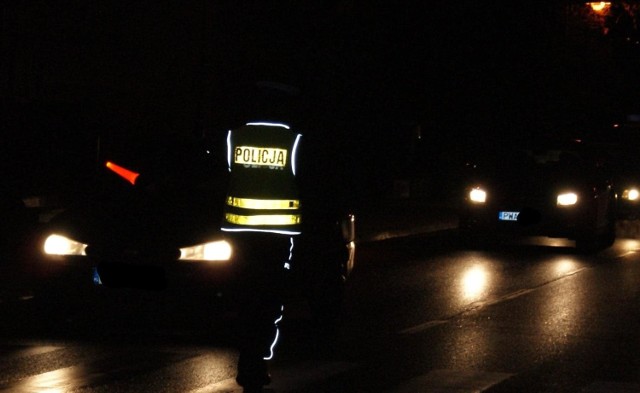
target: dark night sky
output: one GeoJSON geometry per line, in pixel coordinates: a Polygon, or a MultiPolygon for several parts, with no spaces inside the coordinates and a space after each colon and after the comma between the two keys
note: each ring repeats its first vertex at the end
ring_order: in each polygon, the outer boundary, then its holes
{"type": "Polygon", "coordinates": [[[412,124],[419,123],[434,142],[447,146],[473,144],[479,139],[502,139],[588,118],[603,108],[617,107],[623,99],[619,87],[629,85],[609,71],[611,64],[592,53],[590,48],[568,44],[560,2],[487,5],[476,1],[447,2],[435,6],[429,2],[369,2],[353,0],[335,1],[161,1],[141,0],[129,2],[68,1],[64,5],[43,1],[22,1],[3,5],[1,46],[4,60],[0,66],[0,88],[8,134],[19,135],[10,142],[27,150],[33,148],[32,132],[47,133],[37,138],[48,141],[37,152],[50,154],[51,143],[65,146],[56,153],[62,161],[77,155],[77,162],[87,157],[64,143],[72,139],[89,151],[95,135],[104,133],[149,135],[224,130],[240,116],[244,105],[239,86],[260,79],[277,79],[300,86],[305,94],[307,125],[333,135],[359,140],[365,154],[397,137],[412,124]]]}
{"type": "Polygon", "coordinates": [[[184,127],[194,108],[203,102],[209,116],[218,116],[210,101],[217,103],[234,83],[255,78],[288,79],[305,87],[313,98],[334,102],[343,111],[394,116],[435,117],[443,113],[455,116],[471,112],[476,119],[490,102],[505,105],[503,95],[511,95],[517,84],[527,92],[533,72],[539,72],[545,48],[539,32],[547,28],[540,23],[554,23],[522,6],[492,7],[467,0],[436,8],[419,2],[375,6],[355,1],[329,2],[242,2],[161,2],[144,0],[121,5],[79,1],[63,7],[45,2],[26,2],[9,8],[5,15],[7,38],[4,47],[13,61],[3,81],[9,88],[9,98],[44,101],[92,101],[117,107],[118,111],[153,112],[154,105],[163,113],[165,105],[177,120],[177,127],[184,127]]]}

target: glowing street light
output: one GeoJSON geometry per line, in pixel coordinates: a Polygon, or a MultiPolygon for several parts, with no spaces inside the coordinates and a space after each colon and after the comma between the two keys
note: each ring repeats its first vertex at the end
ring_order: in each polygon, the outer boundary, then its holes
{"type": "Polygon", "coordinates": [[[591,10],[598,14],[606,14],[611,6],[611,2],[590,2],[586,4],[591,7],[591,10]]]}

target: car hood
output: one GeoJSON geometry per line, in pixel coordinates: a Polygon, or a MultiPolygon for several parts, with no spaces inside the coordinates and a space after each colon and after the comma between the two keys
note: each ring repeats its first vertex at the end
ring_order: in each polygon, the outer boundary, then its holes
{"type": "Polygon", "coordinates": [[[590,182],[590,178],[584,171],[571,169],[561,169],[553,167],[537,167],[533,168],[511,167],[506,163],[505,167],[483,171],[479,171],[471,176],[472,182],[482,183],[493,187],[521,192],[540,190],[554,190],[558,188],[573,187],[584,187],[590,182]]]}
{"type": "Polygon", "coordinates": [[[49,232],[56,232],[86,244],[91,248],[116,252],[126,249],[144,253],[161,252],[177,249],[221,237],[220,226],[222,202],[208,192],[154,190],[141,192],[137,189],[110,195],[96,195],[73,204],[54,217],[48,225],[49,232]]]}

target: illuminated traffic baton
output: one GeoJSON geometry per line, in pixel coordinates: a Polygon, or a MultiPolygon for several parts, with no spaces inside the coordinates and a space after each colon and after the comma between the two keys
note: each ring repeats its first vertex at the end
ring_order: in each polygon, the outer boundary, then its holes
{"type": "Polygon", "coordinates": [[[135,185],[136,180],[140,174],[135,172],[109,161],[107,161],[105,165],[106,167],[121,177],[129,182],[133,185],[135,185]]]}

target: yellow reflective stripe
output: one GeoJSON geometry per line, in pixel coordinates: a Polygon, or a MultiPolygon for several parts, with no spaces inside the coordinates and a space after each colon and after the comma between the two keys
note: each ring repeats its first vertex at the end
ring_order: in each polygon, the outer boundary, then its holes
{"type": "Polygon", "coordinates": [[[227,197],[227,205],[241,208],[252,209],[274,210],[293,209],[299,209],[300,205],[299,200],[282,200],[276,199],[272,200],[268,199],[254,199],[231,197],[227,197]]]}
{"type": "Polygon", "coordinates": [[[226,213],[225,217],[227,221],[233,224],[254,226],[277,225],[291,225],[300,224],[301,220],[301,215],[257,215],[249,216],[226,213]]]}

